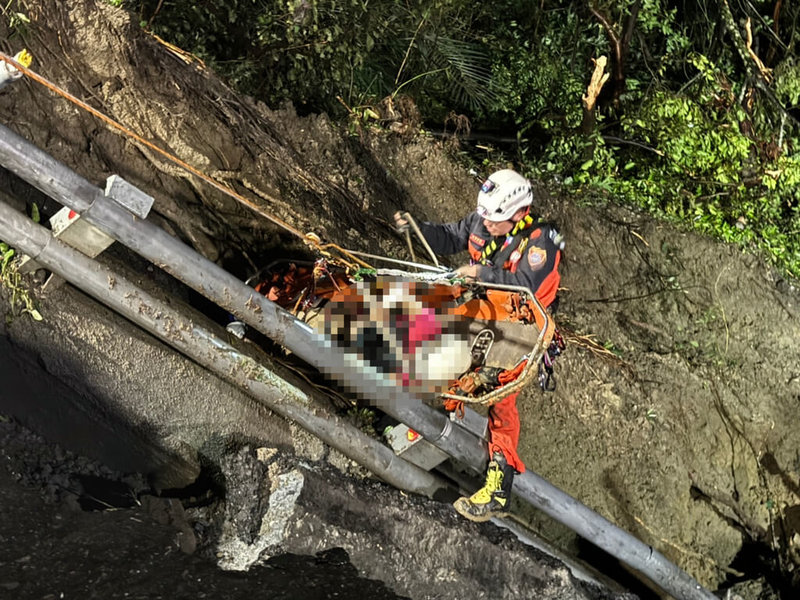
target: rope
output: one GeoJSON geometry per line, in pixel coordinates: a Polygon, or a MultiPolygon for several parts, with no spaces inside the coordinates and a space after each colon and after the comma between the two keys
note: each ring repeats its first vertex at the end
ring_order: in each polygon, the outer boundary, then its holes
{"type": "MultiPolygon", "coordinates": [[[[414,231],[423,246],[429,255],[433,263],[437,267],[441,267],[436,256],[422,233],[413,217],[406,211],[402,216],[408,223],[414,231]]],[[[411,243],[410,236],[406,230],[408,243],[413,257],[413,248],[411,248],[411,243]]]]}
{"type": "MultiPolygon", "coordinates": [[[[71,94],[60,88],[45,78],[11,58],[4,53],[0,51],[0,60],[7,62],[26,76],[58,95],[64,98],[130,138],[152,150],[173,163],[199,178],[217,190],[246,206],[259,215],[303,240],[304,242],[322,252],[326,248],[332,247],[348,256],[355,262],[363,266],[370,266],[353,256],[347,251],[333,244],[322,246],[319,237],[311,233],[305,234],[288,223],[260,208],[257,204],[177,157],[173,154],[157,146],[134,132],[71,94]]],[[[352,268],[354,265],[345,265],[352,268]]]]}

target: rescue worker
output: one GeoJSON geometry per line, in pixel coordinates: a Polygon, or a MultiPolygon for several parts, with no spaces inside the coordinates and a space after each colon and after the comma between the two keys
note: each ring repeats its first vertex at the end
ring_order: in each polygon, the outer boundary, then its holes
{"type": "MultiPolygon", "coordinates": [[[[421,223],[420,230],[433,251],[441,255],[450,255],[468,249],[471,262],[455,270],[461,277],[481,282],[524,286],[532,291],[543,306],[549,307],[555,299],[560,279],[558,268],[563,241],[559,233],[553,226],[537,222],[531,213],[533,195],[530,182],[516,171],[505,169],[494,173],[484,182],[478,195],[476,211],[455,223],[439,224],[421,223]]],[[[517,453],[520,425],[516,402],[518,392],[514,392],[489,408],[489,463],[484,487],[469,497],[459,498],[454,504],[457,511],[468,519],[482,521],[505,514],[510,497],[514,474],[523,472],[525,467],[517,453]]],[[[393,216],[399,229],[408,224],[399,212],[393,216]]],[[[499,385],[506,373],[500,372],[493,383],[499,385]]]]}

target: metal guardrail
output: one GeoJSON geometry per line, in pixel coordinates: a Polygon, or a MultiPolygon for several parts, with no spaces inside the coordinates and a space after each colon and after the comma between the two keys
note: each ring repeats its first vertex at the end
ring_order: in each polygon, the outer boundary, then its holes
{"type": "MultiPolygon", "coordinates": [[[[368,398],[383,399],[380,408],[419,432],[428,440],[477,471],[482,471],[488,452],[473,434],[452,425],[443,414],[422,404],[421,400],[385,380],[376,369],[350,355],[346,356],[322,336],[315,334],[309,326],[278,307],[249,287],[148,221],[135,218],[124,209],[106,200],[99,189],[4,126],[0,125],[0,164],[46,194],[79,213],[88,221],[257,329],[288,348],[311,365],[328,374],[355,378],[343,379],[354,391],[368,398]]],[[[680,600],[718,600],[714,595],[652,547],[642,542],[529,470],[514,479],[514,490],[525,500],[650,579],[665,591],[680,600]]],[[[13,240],[14,232],[3,228],[1,235],[9,237],[6,241],[22,248],[32,234],[22,232],[13,240]]],[[[103,296],[102,287],[96,291],[103,296]]]]}
{"type": "Polygon", "coordinates": [[[409,491],[433,497],[446,491],[446,484],[434,475],[398,457],[387,447],[338,417],[315,410],[305,393],[276,375],[271,371],[164,302],[160,301],[117,273],[53,237],[49,230],[37,225],[4,203],[0,201],[0,239],[8,240],[50,270],[222,378],[236,385],[280,415],[295,422],[323,441],[357,462],[388,483],[409,491]]]}

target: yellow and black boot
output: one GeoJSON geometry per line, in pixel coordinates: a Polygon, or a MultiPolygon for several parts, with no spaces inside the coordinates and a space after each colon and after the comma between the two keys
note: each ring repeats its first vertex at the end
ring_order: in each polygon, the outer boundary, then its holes
{"type": "Polygon", "coordinates": [[[514,470],[506,461],[503,455],[499,453],[495,453],[487,469],[485,486],[469,497],[460,497],[454,504],[456,511],[468,519],[479,522],[487,521],[494,517],[501,517],[506,515],[510,498],[514,474],[514,470]]]}

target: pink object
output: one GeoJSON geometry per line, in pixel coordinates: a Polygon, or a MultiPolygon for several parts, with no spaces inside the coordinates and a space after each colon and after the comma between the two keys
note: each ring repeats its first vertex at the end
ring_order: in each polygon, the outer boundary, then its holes
{"type": "Polygon", "coordinates": [[[436,338],[442,334],[442,327],[437,318],[434,309],[426,307],[416,314],[411,317],[408,335],[408,351],[413,353],[422,343],[436,338]]]}

